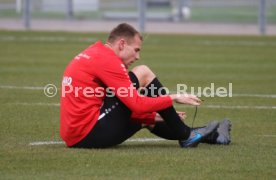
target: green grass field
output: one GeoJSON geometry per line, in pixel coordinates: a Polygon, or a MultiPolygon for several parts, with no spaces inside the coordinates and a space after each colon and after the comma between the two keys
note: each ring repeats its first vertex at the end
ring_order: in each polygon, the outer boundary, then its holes
{"type": "MultiPolygon", "coordinates": [[[[176,90],[176,83],[185,84],[189,87],[206,87],[215,82],[215,87],[228,87],[228,82],[233,84],[233,97],[202,97],[206,100],[199,109],[195,125],[200,126],[211,120],[221,120],[226,117],[232,119],[232,143],[228,146],[223,146],[200,144],[196,149],[180,149],[177,142],[171,141],[145,142],[127,142],[111,149],[97,150],[69,149],[62,144],[40,145],[30,145],[30,143],[37,142],[61,141],[59,134],[59,95],[51,98],[44,95],[42,87],[50,83],[59,87],[64,68],[72,58],[89,45],[99,39],[105,40],[105,34],[84,34],[59,32],[55,33],[41,32],[14,32],[0,31],[0,128],[0,179],[169,179],[276,179],[276,173],[276,100],[276,37],[226,36],[161,35],[146,34],[141,59],[137,64],[148,64],[170,90],[176,90]]],[[[194,108],[176,105],[177,109],[188,112],[188,116],[185,122],[191,126],[194,108]]],[[[131,138],[156,138],[147,131],[143,130],[131,138]]]]}

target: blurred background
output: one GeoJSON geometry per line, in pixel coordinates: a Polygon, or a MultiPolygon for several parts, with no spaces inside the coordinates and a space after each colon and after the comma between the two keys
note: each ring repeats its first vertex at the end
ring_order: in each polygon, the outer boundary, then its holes
{"type": "Polygon", "coordinates": [[[102,31],[108,31],[119,22],[129,22],[143,32],[156,32],[204,34],[221,34],[276,35],[276,0],[180,0],[0,0],[0,29],[17,30],[50,30],[73,31],[85,31],[89,32],[102,31]]]}

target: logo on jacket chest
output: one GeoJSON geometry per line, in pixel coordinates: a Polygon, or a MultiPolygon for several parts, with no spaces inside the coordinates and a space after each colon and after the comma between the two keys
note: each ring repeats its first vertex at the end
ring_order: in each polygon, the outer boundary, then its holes
{"type": "Polygon", "coordinates": [[[63,85],[71,85],[72,82],[72,78],[67,76],[64,76],[62,82],[63,85]]]}

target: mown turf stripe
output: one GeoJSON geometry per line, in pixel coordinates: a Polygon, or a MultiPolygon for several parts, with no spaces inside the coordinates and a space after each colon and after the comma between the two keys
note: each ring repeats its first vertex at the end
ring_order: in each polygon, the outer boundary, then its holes
{"type": "Polygon", "coordinates": [[[267,137],[276,137],[276,135],[272,135],[274,134],[270,135],[258,135],[256,136],[267,137]]]}
{"type": "MultiPolygon", "coordinates": [[[[82,37],[75,37],[55,36],[31,36],[33,37],[27,36],[23,36],[4,35],[0,36],[0,40],[6,42],[15,42],[13,41],[20,42],[33,42],[31,41],[40,42],[94,42],[98,40],[96,38],[82,37]]],[[[224,40],[199,40],[195,41],[182,41],[181,44],[196,45],[215,46],[219,45],[228,46],[253,46],[257,47],[268,46],[276,46],[276,42],[260,41],[261,40],[255,41],[235,40],[234,41],[224,40]]],[[[157,44],[161,42],[155,39],[151,41],[157,44]]]]}
{"type": "MultiPolygon", "coordinates": [[[[35,141],[37,142],[32,142],[28,144],[31,146],[35,146],[50,145],[54,145],[65,144],[64,141],[35,141]]],[[[124,142],[157,142],[164,141],[167,139],[155,138],[136,138],[132,139],[129,139],[124,142]]],[[[264,135],[257,135],[255,136],[266,137],[274,137],[272,138],[276,137],[276,135],[272,134],[266,134],[264,135]]]]}
{"type": "MultiPolygon", "coordinates": [[[[234,106],[222,105],[202,105],[201,108],[218,109],[276,109],[276,106],[242,106],[238,105],[234,106]]],[[[32,106],[60,106],[60,104],[58,103],[23,103],[19,102],[17,103],[10,103],[8,104],[15,105],[32,106]]],[[[192,108],[195,106],[184,106],[188,108],[192,108]]],[[[181,105],[177,105],[175,106],[179,106],[181,105]]]]}

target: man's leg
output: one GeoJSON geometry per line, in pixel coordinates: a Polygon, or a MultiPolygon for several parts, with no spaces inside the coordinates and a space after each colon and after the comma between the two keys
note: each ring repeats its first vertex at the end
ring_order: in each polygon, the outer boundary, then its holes
{"type": "MultiPolygon", "coordinates": [[[[169,108],[162,110],[158,112],[164,120],[169,128],[166,132],[163,133],[163,135],[168,134],[169,136],[165,139],[169,139],[169,137],[174,137],[173,139],[181,140],[186,139],[189,137],[190,133],[190,128],[186,125],[183,122],[180,118],[173,106],[169,107],[169,108]],[[169,132],[173,132],[174,133],[169,133],[169,132]]],[[[166,91],[164,90],[163,86],[156,77],[155,75],[147,66],[141,65],[142,66],[138,66],[133,69],[133,72],[137,77],[139,81],[140,85],[140,87],[146,87],[149,93],[148,94],[150,97],[150,94],[158,95],[165,95],[166,91]],[[150,88],[150,87],[154,87],[155,88],[150,88]]],[[[162,126],[164,125],[159,125],[162,126]]]]}
{"type": "MultiPolygon", "coordinates": [[[[160,137],[171,140],[184,140],[188,138],[189,136],[189,138],[186,142],[184,141],[180,141],[180,145],[184,147],[188,147],[189,145],[187,141],[190,141],[192,137],[191,132],[190,134],[191,130],[187,125],[184,124],[175,110],[173,106],[158,112],[164,120],[166,122],[157,122],[153,128],[149,128],[153,134],[154,134],[160,137]]],[[[146,87],[148,97],[153,95],[156,96],[165,95],[166,91],[164,90],[163,86],[159,81],[154,74],[148,67],[144,66],[139,66],[135,68],[134,67],[133,71],[138,78],[140,83],[142,87],[146,87]]],[[[193,129],[195,133],[193,133],[196,137],[198,133],[199,132],[203,134],[205,133],[210,134],[210,132],[213,132],[214,128],[218,126],[219,125],[215,122],[211,122],[205,127],[193,129]]]]}
{"type": "MultiPolygon", "coordinates": [[[[205,138],[200,141],[201,143],[214,144],[218,144],[227,145],[231,143],[231,138],[230,134],[231,130],[231,121],[226,119],[222,121],[219,124],[218,128],[210,134],[205,138]]],[[[158,122],[152,127],[147,128],[152,132],[150,133],[152,133],[162,138],[170,140],[178,140],[176,135],[166,123],[167,122],[158,122]]],[[[205,126],[201,127],[192,128],[192,130],[195,130],[199,128],[204,128],[205,126]]]]}

